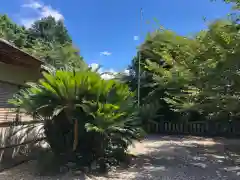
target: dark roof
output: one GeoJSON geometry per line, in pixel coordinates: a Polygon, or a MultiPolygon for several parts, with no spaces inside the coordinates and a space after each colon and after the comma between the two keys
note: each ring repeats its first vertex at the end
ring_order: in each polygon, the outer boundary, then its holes
{"type": "Polygon", "coordinates": [[[9,42],[5,40],[0,38],[0,62],[2,62],[8,64],[12,64],[20,66],[31,67],[40,67],[42,63],[44,62],[40,60],[29,54],[18,48],[9,42]]]}

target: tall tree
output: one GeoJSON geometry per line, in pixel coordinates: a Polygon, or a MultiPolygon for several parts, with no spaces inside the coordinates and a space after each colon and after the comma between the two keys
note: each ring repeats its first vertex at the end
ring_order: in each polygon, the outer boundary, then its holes
{"type": "Polygon", "coordinates": [[[34,22],[31,28],[27,29],[24,27],[18,25],[13,22],[5,15],[0,15],[0,37],[5,39],[14,45],[22,49],[32,55],[57,68],[60,68],[66,66],[73,66],[77,68],[81,66],[86,66],[83,59],[80,55],[79,50],[73,46],[71,38],[67,30],[62,21],[56,21],[52,16],[48,17],[38,20],[34,22]]]}
{"type": "Polygon", "coordinates": [[[61,20],[57,21],[52,17],[50,15],[49,17],[43,18],[34,22],[32,26],[28,31],[29,31],[29,35],[35,38],[36,39],[42,39],[43,41],[50,42],[56,42],[60,44],[70,43],[72,42],[71,37],[70,37],[66,28],[61,20]]]}
{"type": "MultiPolygon", "coordinates": [[[[238,60],[240,48],[239,41],[240,40],[239,25],[234,22],[228,21],[216,21],[210,25],[208,30],[200,32],[195,38],[178,37],[173,40],[169,39],[165,45],[163,45],[165,41],[155,42],[156,47],[148,49],[152,52],[159,55],[163,60],[165,65],[157,63],[157,61],[146,60],[146,67],[152,75],[152,80],[147,84],[154,89],[148,93],[147,98],[151,101],[161,99],[161,102],[165,102],[173,111],[177,111],[180,118],[182,113],[185,113],[203,115],[208,119],[219,119],[223,117],[234,118],[238,118],[239,114],[239,103],[240,95],[239,72],[240,66],[238,60]],[[165,68],[166,64],[170,68],[165,68]]],[[[165,114],[164,110],[159,112],[165,114]]]]}
{"type": "Polygon", "coordinates": [[[3,38],[9,41],[19,47],[22,47],[26,45],[27,43],[27,33],[24,27],[19,26],[13,22],[7,17],[9,16],[4,15],[0,15],[0,38],[3,38]]]}
{"type": "MultiPolygon", "coordinates": [[[[169,89],[173,90],[175,83],[175,90],[179,90],[181,84],[177,84],[177,81],[174,76],[170,82],[172,83],[158,86],[160,84],[156,82],[157,75],[166,76],[164,81],[166,81],[170,71],[173,72],[182,70],[186,65],[182,59],[189,60],[194,54],[199,45],[192,39],[180,36],[171,31],[160,29],[153,33],[148,35],[145,42],[141,45],[139,49],[141,54],[141,93],[141,103],[150,103],[159,104],[159,108],[158,113],[162,114],[162,118],[168,120],[172,119],[176,119],[177,113],[175,113],[171,107],[171,104],[166,101],[166,93],[169,89]],[[157,93],[157,97],[155,96],[157,93]]],[[[127,79],[128,79],[128,83],[134,91],[137,87],[138,62],[139,58],[137,56],[132,62],[130,69],[130,74],[127,79]]]]}

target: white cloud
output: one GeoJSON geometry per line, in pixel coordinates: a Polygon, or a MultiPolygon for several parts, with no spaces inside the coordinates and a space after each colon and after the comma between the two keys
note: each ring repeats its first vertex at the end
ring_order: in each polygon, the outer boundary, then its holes
{"type": "Polygon", "coordinates": [[[113,79],[114,77],[114,75],[105,73],[101,75],[102,78],[106,80],[113,79]]]}
{"type": "Polygon", "coordinates": [[[25,17],[20,20],[22,24],[28,28],[31,27],[32,23],[37,20],[46,17],[51,16],[55,18],[57,20],[63,20],[64,18],[62,14],[57,10],[53,8],[49,5],[46,5],[38,1],[29,1],[31,2],[22,5],[22,9],[23,7],[26,11],[26,9],[30,9],[35,12],[36,16],[32,17],[25,17]]]}
{"type": "Polygon", "coordinates": [[[105,70],[101,76],[102,78],[107,80],[112,79],[114,78],[117,73],[115,70],[111,69],[109,70],[105,70]]]}
{"type": "Polygon", "coordinates": [[[107,69],[100,68],[99,69],[100,65],[96,63],[93,63],[88,66],[93,68],[91,69],[93,70],[97,70],[95,69],[99,68],[98,71],[99,75],[100,73],[102,78],[107,80],[111,79],[115,78],[114,77],[117,73],[115,70],[111,69],[107,70],[107,69]]]}
{"type": "Polygon", "coordinates": [[[127,69],[126,69],[122,72],[126,75],[130,75],[130,71],[127,69]]]}
{"type": "Polygon", "coordinates": [[[109,56],[113,53],[106,51],[102,51],[104,52],[100,52],[100,55],[109,56]]]}
{"type": "Polygon", "coordinates": [[[94,71],[99,68],[98,72],[99,71],[101,71],[101,69],[100,67],[99,69],[100,65],[96,63],[93,63],[88,66],[91,67],[93,71],[94,71]]]}
{"type": "Polygon", "coordinates": [[[133,37],[134,41],[138,41],[139,40],[139,36],[135,36],[133,37]]]}
{"type": "MultiPolygon", "coordinates": [[[[118,72],[113,69],[105,69],[101,67],[102,68],[98,68],[100,67],[100,65],[96,63],[93,63],[89,65],[90,68],[91,66],[93,71],[94,70],[98,69],[98,73],[102,75],[101,76],[102,78],[107,80],[112,79],[116,76],[114,75],[117,75],[119,72],[118,72]]],[[[123,74],[128,75],[130,74],[130,71],[128,69],[124,69],[126,70],[121,71],[123,74]]]]}
{"type": "Polygon", "coordinates": [[[21,25],[22,23],[25,27],[30,28],[31,26],[34,22],[34,21],[38,20],[34,18],[26,18],[19,20],[21,21],[21,25]]]}
{"type": "Polygon", "coordinates": [[[37,9],[42,7],[42,4],[38,3],[40,2],[35,2],[33,1],[27,4],[23,4],[22,7],[33,8],[33,9],[37,9]]]}
{"type": "Polygon", "coordinates": [[[50,6],[43,6],[42,8],[41,15],[42,17],[46,17],[51,16],[55,18],[57,20],[63,20],[64,18],[62,14],[58,11],[54,9],[50,6]]]}

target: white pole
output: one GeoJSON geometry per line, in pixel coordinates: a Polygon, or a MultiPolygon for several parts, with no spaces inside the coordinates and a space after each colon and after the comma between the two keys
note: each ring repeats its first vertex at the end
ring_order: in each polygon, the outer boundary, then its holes
{"type": "MultiPolygon", "coordinates": [[[[141,62],[140,64],[141,58],[141,53],[139,48],[138,53],[138,107],[140,107],[140,89],[141,77],[140,73],[141,75],[141,65],[140,67],[141,62]]],[[[142,23],[143,15],[143,10],[141,7],[140,14],[140,35],[141,35],[141,27],[142,23]]],[[[140,36],[139,35],[139,39],[142,37],[140,36]]]]}

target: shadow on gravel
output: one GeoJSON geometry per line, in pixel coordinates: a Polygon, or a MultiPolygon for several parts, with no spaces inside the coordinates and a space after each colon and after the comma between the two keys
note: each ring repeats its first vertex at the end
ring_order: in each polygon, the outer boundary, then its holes
{"type": "Polygon", "coordinates": [[[145,148],[150,149],[149,153],[140,155],[135,159],[133,167],[129,169],[136,176],[131,179],[143,180],[147,179],[149,180],[153,179],[162,180],[201,180],[205,179],[210,180],[235,180],[240,179],[240,140],[231,140],[220,138],[210,139],[212,138],[190,137],[179,137],[173,136],[155,137],[157,136],[148,138],[145,142],[146,142],[145,148]]]}
{"type": "MultiPolygon", "coordinates": [[[[111,172],[106,176],[96,177],[92,178],[93,180],[97,179],[105,180],[109,179],[114,180],[186,180],[240,180],[240,140],[227,139],[221,138],[206,138],[186,136],[150,136],[141,143],[136,143],[136,147],[137,158],[133,159],[131,167],[127,169],[119,169],[115,172],[111,172]]],[[[9,171],[4,175],[0,175],[0,180],[11,179],[8,177],[13,177],[12,180],[17,178],[12,176],[14,174],[27,172],[28,174],[35,171],[41,169],[41,168],[37,166],[36,162],[31,162],[18,168],[13,171],[9,171]]],[[[47,164],[43,166],[49,170],[51,165],[52,158],[48,156],[48,152],[46,158],[48,159],[47,164]]],[[[49,179],[72,179],[64,175],[53,176],[49,179]]],[[[29,179],[48,179],[47,177],[41,176],[37,176],[35,174],[29,179]]],[[[74,179],[88,179],[81,174],[80,174],[74,179]]],[[[40,156],[42,160],[44,160],[43,156],[40,156]]],[[[52,162],[52,163],[56,163],[56,161],[52,162]]],[[[25,179],[26,177],[21,176],[25,179]]]]}

